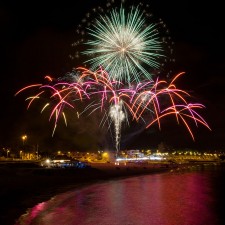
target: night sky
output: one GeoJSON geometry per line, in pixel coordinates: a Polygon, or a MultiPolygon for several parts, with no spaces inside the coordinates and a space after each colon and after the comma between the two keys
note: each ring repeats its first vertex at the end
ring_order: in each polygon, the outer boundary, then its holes
{"type": "MultiPolygon", "coordinates": [[[[60,123],[53,138],[52,135],[53,123],[49,122],[47,114],[40,114],[40,105],[35,103],[27,112],[25,99],[28,95],[24,94],[14,97],[15,93],[24,86],[35,83],[42,83],[44,76],[49,74],[55,77],[61,77],[78,65],[78,61],[72,61],[69,55],[74,54],[75,50],[71,45],[77,37],[76,30],[77,26],[85,16],[94,7],[105,6],[106,1],[95,0],[75,1],[69,4],[64,1],[60,3],[49,3],[38,1],[31,1],[27,3],[9,0],[0,4],[0,15],[1,39],[0,43],[1,55],[1,112],[0,146],[6,146],[11,147],[21,145],[21,135],[28,134],[27,144],[38,144],[43,151],[48,149],[57,150],[92,150],[113,148],[113,141],[109,133],[106,134],[106,129],[100,129],[96,120],[92,118],[82,118],[78,122],[75,115],[69,115],[69,126],[60,123]]],[[[168,26],[174,45],[174,55],[175,61],[172,66],[173,75],[184,70],[185,74],[178,82],[179,88],[186,90],[193,96],[194,102],[199,102],[205,105],[206,109],[199,111],[211,127],[212,131],[200,125],[196,128],[192,125],[195,141],[192,140],[187,130],[182,126],[176,124],[175,120],[168,119],[163,122],[161,132],[156,125],[147,130],[139,126],[123,129],[121,147],[122,149],[149,148],[155,147],[162,142],[169,146],[176,148],[190,148],[200,150],[225,150],[225,144],[225,54],[224,9],[220,0],[205,2],[201,4],[194,0],[184,1],[172,1],[146,0],[154,17],[161,18],[168,26]]],[[[134,1],[128,1],[131,5],[134,1]]]]}

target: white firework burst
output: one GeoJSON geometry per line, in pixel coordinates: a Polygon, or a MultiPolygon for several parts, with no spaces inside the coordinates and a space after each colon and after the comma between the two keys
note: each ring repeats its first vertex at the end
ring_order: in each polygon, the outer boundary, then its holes
{"type": "Polygon", "coordinates": [[[161,63],[159,62],[159,58],[164,58],[165,56],[163,52],[162,43],[157,28],[157,24],[154,23],[146,25],[144,14],[137,8],[132,7],[128,14],[125,13],[125,9],[121,6],[119,10],[113,9],[108,16],[100,16],[92,27],[88,29],[88,33],[92,39],[87,41],[86,43],[89,47],[83,54],[91,56],[86,62],[91,65],[91,69],[96,69],[102,66],[109,74],[112,79],[129,83],[134,81],[139,83],[141,75],[150,80],[152,75],[150,71],[160,68],[161,63]]]}

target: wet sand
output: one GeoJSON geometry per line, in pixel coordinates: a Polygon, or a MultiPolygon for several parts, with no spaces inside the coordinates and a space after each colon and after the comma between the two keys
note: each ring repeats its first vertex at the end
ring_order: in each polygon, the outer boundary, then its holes
{"type": "Polygon", "coordinates": [[[91,168],[76,169],[78,168],[68,168],[64,169],[56,168],[53,169],[40,167],[33,163],[0,163],[0,213],[0,224],[5,225],[14,225],[19,216],[25,213],[27,209],[32,207],[41,202],[49,200],[52,197],[58,194],[95,182],[101,182],[105,180],[121,178],[130,176],[154,173],[165,172],[171,170],[171,166],[156,164],[152,165],[136,164],[128,165],[120,164],[122,165],[106,164],[91,164],[91,168]]]}

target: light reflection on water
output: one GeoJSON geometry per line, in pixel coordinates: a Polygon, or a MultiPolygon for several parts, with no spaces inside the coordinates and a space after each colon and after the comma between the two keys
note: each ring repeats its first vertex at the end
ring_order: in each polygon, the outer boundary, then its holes
{"type": "Polygon", "coordinates": [[[218,204],[216,194],[215,186],[212,182],[217,181],[216,171],[194,171],[182,173],[171,173],[148,175],[117,180],[91,185],[82,189],[69,192],[56,196],[48,202],[41,203],[30,209],[28,213],[20,217],[19,221],[17,225],[103,225],[196,225],[215,225],[223,224],[219,221],[217,212],[218,204]]]}

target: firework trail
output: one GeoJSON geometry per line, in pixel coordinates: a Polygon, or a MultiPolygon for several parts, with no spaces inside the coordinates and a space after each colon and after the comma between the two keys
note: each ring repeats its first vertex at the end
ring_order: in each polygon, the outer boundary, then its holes
{"type": "Polygon", "coordinates": [[[32,103],[36,100],[40,99],[44,100],[44,104],[41,110],[41,113],[48,108],[52,106],[51,113],[50,111],[49,121],[53,119],[54,117],[54,128],[52,134],[53,135],[57,126],[57,123],[60,117],[61,116],[62,116],[66,125],[67,125],[66,115],[64,111],[64,108],[69,107],[74,109],[75,107],[74,102],[78,100],[81,101],[86,98],[88,98],[88,96],[85,91],[80,84],[76,82],[72,83],[64,82],[55,82],[49,75],[44,78],[48,80],[48,84],[35,84],[27,86],[18,91],[15,95],[15,96],[27,90],[31,90],[31,88],[33,93],[35,88],[36,92],[38,92],[33,95],[26,98],[26,101],[28,101],[27,109],[29,109],[32,103]],[[73,96],[73,100],[71,103],[71,94],[73,96]]]}
{"type": "Polygon", "coordinates": [[[155,123],[159,123],[158,124],[159,129],[161,129],[160,120],[165,117],[174,115],[176,119],[178,124],[180,124],[180,120],[184,124],[191,136],[194,141],[194,136],[192,131],[189,125],[189,120],[194,121],[195,125],[201,124],[211,130],[207,123],[199,113],[197,113],[196,109],[202,109],[206,107],[199,103],[190,103],[188,100],[191,96],[185,91],[176,87],[175,82],[184,73],[180,73],[175,76],[173,80],[169,83],[164,80],[157,80],[149,87],[147,82],[145,85],[140,86],[139,90],[136,94],[134,100],[133,98],[131,109],[134,113],[134,117],[137,121],[145,115],[143,114],[147,114],[147,117],[151,116],[150,120],[146,127],[148,128],[155,123]],[[151,111],[151,113],[148,112],[151,111]]]}
{"type": "Polygon", "coordinates": [[[109,114],[114,123],[115,129],[115,133],[116,149],[116,156],[118,155],[120,139],[121,131],[121,124],[122,122],[125,118],[125,114],[122,109],[122,101],[118,102],[120,103],[114,105],[110,107],[109,114]]]}
{"type": "Polygon", "coordinates": [[[18,91],[16,95],[29,89],[37,88],[37,93],[33,96],[28,97],[28,109],[35,99],[40,99],[47,91],[49,94],[49,99],[55,99],[50,102],[45,103],[41,111],[42,112],[52,104],[52,108],[49,119],[50,121],[54,117],[54,124],[53,135],[60,117],[62,115],[66,124],[66,117],[64,109],[69,107],[75,109],[76,105],[84,101],[86,106],[79,115],[80,116],[88,111],[89,115],[98,110],[104,115],[105,120],[110,119],[109,128],[113,122],[115,130],[116,153],[118,154],[121,135],[122,122],[126,120],[128,124],[129,117],[133,118],[133,121],[140,122],[140,120],[146,124],[146,128],[149,128],[152,124],[157,123],[160,130],[161,128],[160,119],[170,116],[175,116],[178,124],[183,123],[194,140],[194,136],[188,121],[190,120],[194,121],[195,125],[201,124],[210,129],[209,125],[205,121],[196,110],[204,108],[202,104],[189,102],[190,95],[185,91],[176,87],[175,82],[183,73],[179,74],[169,83],[164,80],[149,81],[143,82],[128,88],[122,83],[118,81],[112,81],[106,71],[101,67],[95,72],[79,66],[80,77],[76,79],[76,82],[65,82],[60,81],[55,83],[43,84],[36,84],[28,86],[18,91]]]}

